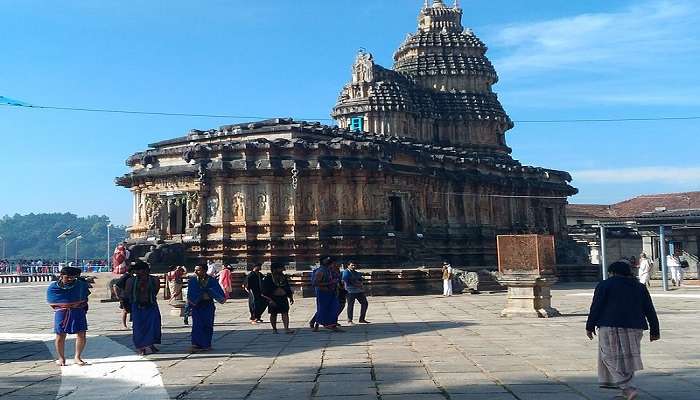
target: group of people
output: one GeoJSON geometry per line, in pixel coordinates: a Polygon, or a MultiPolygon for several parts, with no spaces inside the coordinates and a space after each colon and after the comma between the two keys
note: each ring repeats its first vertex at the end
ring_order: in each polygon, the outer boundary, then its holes
{"type": "MultiPolygon", "coordinates": [[[[635,372],[642,369],[641,342],[644,330],[650,330],[650,338],[652,342],[660,339],[660,326],[651,296],[644,282],[639,282],[627,260],[613,263],[609,268],[610,277],[597,285],[586,324],[587,336],[591,339],[598,334],[598,373],[601,388],[621,389],[624,398],[631,400],[638,396],[638,390],[632,385],[635,372]]],[[[349,325],[353,323],[354,301],[361,303],[359,323],[370,323],[366,319],[368,304],[364,289],[362,275],[351,262],[343,272],[332,257],[321,257],[320,266],[312,273],[312,282],[316,295],[316,312],[309,324],[315,332],[320,327],[342,333],[338,319],[346,304],[349,325]]],[[[121,307],[131,316],[134,348],[142,355],[160,351],[156,345],[161,344],[161,317],[157,302],[159,279],[150,275],[149,265],[137,260],[115,284],[115,290],[121,301],[121,307]]],[[[81,276],[81,268],[63,267],[58,280],[50,284],[47,291],[47,301],[54,310],[55,345],[58,356],[57,365],[66,365],[65,352],[66,334],[77,334],[74,361],[76,365],[87,365],[81,356],[86,344],[88,299],[90,286],[81,276]]],[[[262,314],[267,307],[273,332],[278,334],[277,319],[280,314],[285,333],[295,333],[289,326],[289,307],[294,303],[293,292],[283,264],[273,263],[269,274],[263,276],[260,264],[255,265],[246,280],[244,287],[249,294],[250,321],[253,325],[262,321],[262,314]]],[[[193,352],[211,349],[215,314],[215,302],[226,303],[227,297],[217,278],[209,275],[207,266],[198,265],[188,281],[187,302],[192,318],[191,344],[193,352]]],[[[639,267],[646,267],[643,254],[639,267]]]]}
{"type": "Polygon", "coordinates": [[[0,260],[0,274],[28,275],[43,274],[58,274],[63,266],[69,266],[78,268],[85,272],[102,272],[106,267],[106,263],[104,259],[100,260],[81,260],[77,265],[73,262],[66,263],[57,261],[33,260],[0,260]]]}
{"type": "MultiPolygon", "coordinates": [[[[308,324],[313,331],[318,331],[320,327],[337,332],[342,332],[338,320],[347,303],[347,323],[353,325],[355,301],[359,302],[361,308],[358,322],[363,324],[370,323],[366,319],[368,303],[363,282],[363,276],[357,269],[357,263],[349,262],[342,272],[340,266],[333,257],[325,256],[320,259],[320,266],[313,271],[311,280],[316,296],[316,313],[308,324]]],[[[250,324],[255,324],[263,322],[262,315],[267,308],[273,333],[278,333],[277,326],[278,315],[281,316],[285,332],[290,334],[295,332],[289,328],[289,315],[290,305],[294,304],[293,292],[290,285],[289,279],[284,273],[285,268],[283,264],[273,263],[269,274],[263,275],[261,271],[262,265],[257,263],[247,276],[243,287],[249,295],[250,324]]]]}
{"type": "MultiPolygon", "coordinates": [[[[160,283],[159,278],[150,275],[150,268],[144,261],[137,261],[129,266],[126,272],[114,282],[113,288],[114,292],[119,299],[122,312],[122,324],[127,327],[127,315],[131,317],[134,346],[139,354],[143,355],[159,351],[156,345],[161,343],[161,317],[157,302],[157,295],[160,289],[160,283]]],[[[192,328],[191,337],[192,351],[202,351],[210,349],[212,339],[215,314],[215,302],[225,303],[228,297],[215,277],[208,275],[206,266],[200,265],[195,267],[194,275],[188,278],[186,269],[181,266],[171,268],[167,275],[171,298],[182,297],[184,279],[188,279],[186,305],[188,315],[192,320],[192,328]]]]}
{"type": "MultiPolygon", "coordinates": [[[[637,276],[640,282],[649,288],[654,265],[653,261],[648,257],[646,253],[641,253],[638,261],[635,257],[622,260],[631,266],[633,273],[635,268],[637,271],[637,276]]],[[[684,277],[684,270],[690,267],[688,261],[683,259],[677,254],[668,254],[666,257],[666,264],[670,272],[672,285],[679,287],[682,285],[684,277]]]]}

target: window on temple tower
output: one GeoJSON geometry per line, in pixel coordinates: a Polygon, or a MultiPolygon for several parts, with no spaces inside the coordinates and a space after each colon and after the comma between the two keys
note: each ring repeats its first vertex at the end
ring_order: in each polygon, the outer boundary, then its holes
{"type": "Polygon", "coordinates": [[[390,223],[393,227],[395,231],[399,231],[400,232],[404,230],[404,223],[403,202],[401,197],[397,196],[389,196],[390,208],[390,223]]]}
{"type": "Polygon", "coordinates": [[[364,122],[362,117],[354,117],[350,119],[349,130],[352,132],[358,132],[360,133],[364,131],[363,126],[363,122],[364,122]]]}

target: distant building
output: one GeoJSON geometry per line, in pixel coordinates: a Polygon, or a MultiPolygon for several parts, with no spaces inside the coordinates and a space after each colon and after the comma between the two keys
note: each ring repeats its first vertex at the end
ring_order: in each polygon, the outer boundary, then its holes
{"type": "Polygon", "coordinates": [[[117,184],[132,191],[134,199],[130,244],[164,257],[182,255],[188,263],[216,260],[244,267],[254,262],[284,262],[292,268],[305,269],[316,263],[320,254],[330,254],[374,266],[412,266],[436,264],[446,259],[457,265],[496,265],[496,235],[504,233],[549,233],[566,239],[565,205],[568,197],[576,193],[566,172],[522,165],[511,157],[504,133],[514,126],[491,87],[499,79],[486,54],[486,45],[462,25],[463,9],[436,0],[420,9],[418,31],[407,38],[396,53],[394,70],[376,65],[371,54],[361,50],[352,69],[351,82],[344,87],[332,113],[339,128],[285,118],[226,126],[206,131],[193,130],[185,136],[157,143],[127,159],[131,172],[117,179],[117,184]]]}
{"type": "Polygon", "coordinates": [[[659,226],[666,226],[666,246],[667,254],[676,252],[690,264],[689,274],[697,275],[698,255],[700,251],[700,192],[687,192],[683,193],[655,194],[640,196],[610,205],[582,204],[568,204],[566,217],[570,238],[589,247],[591,263],[598,264],[600,260],[600,232],[598,227],[600,223],[608,225],[606,237],[607,261],[611,262],[624,257],[637,257],[643,252],[653,259],[656,265],[659,266],[659,226]]]}

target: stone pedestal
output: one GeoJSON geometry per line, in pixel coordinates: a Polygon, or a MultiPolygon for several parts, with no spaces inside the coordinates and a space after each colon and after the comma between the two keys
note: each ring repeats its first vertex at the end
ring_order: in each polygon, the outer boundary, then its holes
{"type": "Polygon", "coordinates": [[[562,315],[551,306],[551,286],[556,282],[555,253],[554,240],[553,236],[541,235],[504,235],[497,237],[500,283],[508,287],[508,295],[505,309],[501,312],[501,316],[508,317],[536,317],[548,318],[562,315]]]}
{"type": "Polygon", "coordinates": [[[176,300],[171,303],[170,304],[171,308],[170,309],[170,315],[173,316],[180,317],[184,317],[185,315],[185,305],[186,305],[185,301],[180,300],[176,300]]]}
{"type": "Polygon", "coordinates": [[[551,296],[550,287],[556,282],[556,278],[552,277],[539,277],[531,275],[516,275],[512,274],[502,276],[499,282],[508,287],[508,292],[505,310],[501,311],[501,316],[506,317],[521,317],[544,318],[556,317],[561,315],[558,310],[551,306],[551,296]]]}

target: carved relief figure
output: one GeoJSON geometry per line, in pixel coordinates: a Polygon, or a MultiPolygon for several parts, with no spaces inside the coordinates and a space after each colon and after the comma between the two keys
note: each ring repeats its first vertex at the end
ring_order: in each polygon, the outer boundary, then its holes
{"type": "Polygon", "coordinates": [[[201,213],[199,207],[199,192],[190,192],[187,196],[188,223],[188,226],[192,228],[201,222],[201,213]]]}
{"type": "Polygon", "coordinates": [[[234,193],[233,200],[232,209],[233,215],[235,219],[240,219],[244,217],[244,213],[245,211],[244,207],[245,201],[244,196],[241,192],[234,193]]]}
{"type": "Polygon", "coordinates": [[[284,196],[283,203],[283,207],[282,211],[284,215],[292,215],[294,212],[294,198],[292,195],[288,194],[284,196]]]}
{"type": "Polygon", "coordinates": [[[209,221],[213,221],[218,218],[219,206],[219,196],[218,192],[213,192],[211,196],[207,199],[208,219],[209,221]]]}
{"type": "Polygon", "coordinates": [[[162,199],[158,198],[154,195],[147,195],[145,200],[146,216],[146,221],[148,229],[154,229],[158,228],[158,224],[160,217],[160,210],[163,204],[162,199]]]}
{"type": "Polygon", "coordinates": [[[266,214],[268,198],[267,194],[263,193],[262,193],[258,195],[257,200],[257,208],[260,215],[264,215],[266,214]]]}

